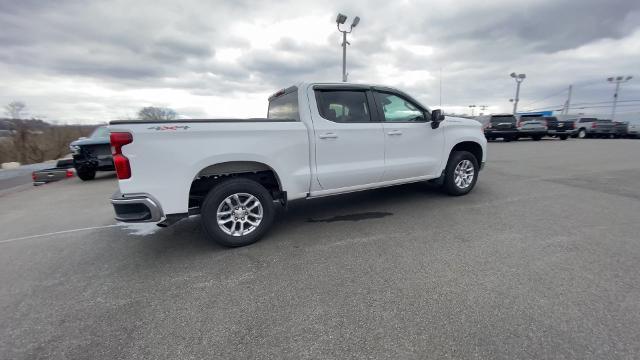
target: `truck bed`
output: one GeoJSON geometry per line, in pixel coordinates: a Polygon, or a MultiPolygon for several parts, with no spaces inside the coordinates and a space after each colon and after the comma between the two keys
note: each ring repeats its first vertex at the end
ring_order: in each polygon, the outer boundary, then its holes
{"type": "Polygon", "coordinates": [[[146,193],[158,200],[166,214],[184,213],[188,211],[189,191],[194,180],[200,176],[209,165],[234,162],[239,158],[251,163],[270,164],[277,174],[288,174],[279,180],[284,188],[288,189],[289,198],[298,198],[306,196],[310,187],[310,164],[309,133],[305,124],[296,120],[257,119],[185,119],[169,121],[116,120],[110,123],[110,132],[126,131],[132,134],[134,141],[122,148],[123,154],[129,159],[132,173],[131,178],[119,181],[120,191],[124,193],[146,193]]]}

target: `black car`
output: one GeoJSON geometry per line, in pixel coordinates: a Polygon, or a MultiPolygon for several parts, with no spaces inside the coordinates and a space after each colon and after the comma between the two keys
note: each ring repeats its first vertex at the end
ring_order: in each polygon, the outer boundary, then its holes
{"type": "Polygon", "coordinates": [[[79,178],[85,181],[94,179],[97,171],[115,171],[112,157],[108,127],[99,127],[87,138],[81,138],[75,141],[70,144],[70,149],[73,155],[73,163],[79,178]]]}
{"type": "Polygon", "coordinates": [[[517,121],[515,116],[510,114],[505,115],[491,115],[489,121],[484,129],[484,133],[487,140],[494,140],[498,138],[502,138],[506,142],[517,139],[519,134],[517,127],[517,121]]]}

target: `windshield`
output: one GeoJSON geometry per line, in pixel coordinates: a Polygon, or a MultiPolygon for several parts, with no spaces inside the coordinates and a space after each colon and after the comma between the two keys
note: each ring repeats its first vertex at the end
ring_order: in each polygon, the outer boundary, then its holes
{"type": "Polygon", "coordinates": [[[105,138],[109,137],[109,131],[107,127],[99,127],[94,130],[90,137],[93,138],[105,138]]]}

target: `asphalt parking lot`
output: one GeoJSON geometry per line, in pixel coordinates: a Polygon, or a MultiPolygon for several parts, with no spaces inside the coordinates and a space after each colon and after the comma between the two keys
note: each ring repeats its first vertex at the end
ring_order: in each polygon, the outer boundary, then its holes
{"type": "Polygon", "coordinates": [[[117,187],[112,173],[84,183],[75,178],[39,187],[22,186],[0,193],[0,353],[4,359],[251,358],[390,358],[582,359],[635,358],[640,354],[640,140],[547,140],[489,144],[489,161],[473,193],[465,197],[450,198],[424,184],[414,184],[292,204],[266,239],[246,248],[224,249],[205,240],[197,218],[191,218],[165,229],[115,225],[108,199],[117,187]]]}

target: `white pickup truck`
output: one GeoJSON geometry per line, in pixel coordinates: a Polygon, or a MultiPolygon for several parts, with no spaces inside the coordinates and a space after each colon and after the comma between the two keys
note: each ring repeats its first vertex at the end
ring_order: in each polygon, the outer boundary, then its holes
{"type": "Polygon", "coordinates": [[[473,189],[486,158],[486,141],[479,123],[473,120],[443,116],[439,110],[430,110],[405,93],[389,87],[341,83],[301,83],[278,92],[270,97],[267,119],[202,119],[155,122],[134,120],[112,121],[109,126],[114,163],[119,181],[119,191],[111,199],[118,222],[157,222],[159,226],[167,226],[181,218],[200,213],[205,232],[215,241],[225,246],[242,246],[255,242],[266,233],[274,219],[275,206],[291,200],[305,199],[428,180],[440,184],[450,195],[464,195],[473,189]]]}

